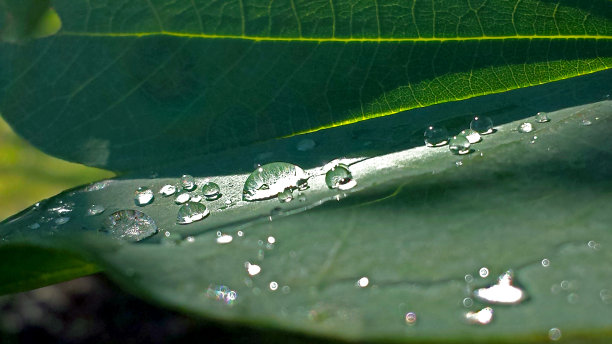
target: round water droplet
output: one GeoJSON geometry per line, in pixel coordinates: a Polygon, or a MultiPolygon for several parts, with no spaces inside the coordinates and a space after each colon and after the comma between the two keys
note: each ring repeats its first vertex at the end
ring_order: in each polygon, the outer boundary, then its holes
{"type": "Polygon", "coordinates": [[[187,202],[191,199],[191,195],[187,193],[180,193],[175,199],[175,203],[178,204],[182,204],[187,202]]]}
{"type": "Polygon", "coordinates": [[[134,200],[136,205],[140,206],[144,206],[151,203],[153,201],[154,197],[153,191],[148,188],[143,186],[138,188],[135,193],[135,198],[134,200]]]}
{"type": "Polygon", "coordinates": [[[314,141],[310,139],[304,139],[298,142],[296,147],[298,151],[308,151],[313,149],[316,145],[315,141],[314,141]]]}
{"type": "Polygon", "coordinates": [[[487,269],[489,268],[483,267],[479,270],[479,274],[481,278],[486,278],[489,274],[489,270],[487,269]]]}
{"type": "Polygon", "coordinates": [[[435,147],[442,146],[448,143],[449,136],[446,128],[434,126],[428,126],[424,133],[424,141],[427,147],[435,147]]]}
{"type": "Polygon", "coordinates": [[[270,290],[275,291],[278,289],[278,283],[274,281],[270,282],[269,286],[270,290]]]}
{"type": "Polygon", "coordinates": [[[467,297],[463,299],[462,303],[464,307],[468,308],[472,307],[474,303],[472,298],[467,297]]]}
{"type": "Polygon", "coordinates": [[[413,325],[416,323],[417,317],[416,313],[412,312],[407,312],[405,316],[405,320],[408,325],[413,325]]]}
{"type": "Polygon", "coordinates": [[[521,133],[529,133],[533,131],[534,129],[532,124],[527,122],[523,122],[525,123],[521,123],[517,129],[518,132],[521,133]]]}
{"type": "Polygon", "coordinates": [[[367,287],[369,284],[369,279],[366,277],[361,277],[356,283],[356,284],[358,287],[363,288],[367,287]]]}
{"type": "Polygon", "coordinates": [[[139,241],[157,233],[158,229],[152,218],[145,214],[137,210],[120,210],[110,215],[104,223],[103,231],[116,238],[131,241],[139,241]]]}
{"type": "Polygon", "coordinates": [[[538,112],[535,117],[535,120],[540,123],[545,123],[550,121],[550,118],[549,118],[547,113],[545,112],[538,112]]]}
{"type": "Polygon", "coordinates": [[[355,186],[356,182],[353,178],[351,173],[347,166],[343,164],[338,164],[330,169],[325,176],[325,181],[327,185],[330,189],[336,189],[344,190],[349,189],[355,186]]]}
{"type": "Polygon", "coordinates": [[[559,341],[557,340],[561,339],[562,335],[561,331],[557,328],[551,328],[548,332],[548,336],[550,340],[555,341],[559,341]]]}
{"type": "Polygon", "coordinates": [[[542,258],[541,265],[544,267],[548,267],[550,266],[550,262],[549,259],[544,258],[543,260],[542,258]]]}
{"type": "Polygon", "coordinates": [[[467,283],[472,283],[473,281],[474,280],[472,275],[468,274],[467,273],[464,277],[464,279],[466,282],[467,283]]]}
{"type": "Polygon", "coordinates": [[[220,189],[219,185],[213,182],[207,181],[202,185],[201,190],[202,193],[207,200],[213,200],[217,199],[221,196],[220,193],[220,189]]]}
{"type": "Polygon", "coordinates": [[[293,200],[293,191],[291,188],[287,188],[282,192],[278,194],[278,198],[281,203],[287,203],[293,200]]]}
{"type": "Polygon", "coordinates": [[[581,125],[584,126],[589,126],[593,123],[591,121],[587,119],[583,119],[581,122],[581,125]]]}
{"type": "Polygon", "coordinates": [[[199,221],[206,217],[209,213],[209,211],[205,205],[201,203],[195,202],[188,202],[181,206],[178,212],[177,217],[177,224],[189,224],[194,222],[199,221]]]}
{"type": "Polygon", "coordinates": [[[181,178],[181,186],[186,190],[190,191],[195,189],[196,187],[196,185],[194,177],[190,175],[183,175],[181,178]]]}
{"type": "Polygon", "coordinates": [[[243,188],[243,199],[247,201],[251,201],[267,199],[274,197],[288,188],[296,188],[310,177],[301,168],[293,164],[282,162],[273,162],[259,167],[248,176],[243,188]]]}
{"type": "Polygon", "coordinates": [[[166,197],[173,195],[176,191],[176,187],[174,185],[166,184],[168,185],[164,185],[159,191],[159,193],[166,197]]]}
{"type": "Polygon", "coordinates": [[[62,225],[66,223],[70,220],[70,217],[60,217],[56,219],[54,221],[56,225],[62,225]]]}
{"type": "Polygon", "coordinates": [[[474,144],[480,142],[482,139],[480,134],[474,130],[470,129],[466,129],[462,131],[456,136],[462,136],[466,138],[469,142],[470,144],[474,144]]]}
{"type": "Polygon", "coordinates": [[[470,128],[475,131],[482,135],[484,135],[489,134],[493,132],[493,124],[492,120],[488,117],[484,116],[477,116],[475,117],[474,117],[470,124],[470,128]]]}
{"type": "Polygon", "coordinates": [[[454,154],[461,155],[466,154],[470,152],[470,143],[466,137],[460,136],[455,136],[450,139],[449,143],[449,147],[450,151],[454,154]]]}
{"type": "Polygon", "coordinates": [[[94,216],[100,214],[105,211],[105,207],[104,207],[100,205],[93,204],[88,208],[87,213],[87,215],[90,216],[94,216]]]}

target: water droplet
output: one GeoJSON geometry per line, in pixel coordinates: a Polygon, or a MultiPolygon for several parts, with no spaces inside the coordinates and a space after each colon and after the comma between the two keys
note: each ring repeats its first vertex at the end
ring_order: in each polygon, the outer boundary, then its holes
{"type": "Polygon", "coordinates": [[[519,288],[512,285],[513,276],[511,271],[507,271],[498,278],[498,283],[494,285],[484,288],[480,288],[474,291],[474,296],[482,301],[490,303],[507,304],[513,304],[521,302],[525,299],[525,293],[519,288]]]}
{"type": "Polygon", "coordinates": [[[238,237],[243,237],[244,235],[243,231],[238,231],[237,233],[238,237]]]}
{"type": "Polygon", "coordinates": [[[181,178],[180,182],[183,189],[190,191],[195,189],[196,185],[194,177],[190,175],[183,175],[181,178]]]}
{"type": "Polygon", "coordinates": [[[88,208],[87,213],[88,216],[93,216],[98,215],[105,211],[105,207],[104,207],[100,205],[93,204],[88,208]]]}
{"type": "Polygon", "coordinates": [[[151,203],[154,199],[154,195],[152,191],[147,187],[142,186],[137,189],[135,193],[135,198],[134,200],[136,205],[140,206],[144,206],[151,203]]]}
{"type": "Polygon", "coordinates": [[[177,218],[177,224],[189,224],[194,222],[199,221],[206,217],[209,213],[209,211],[205,205],[201,203],[195,202],[188,202],[181,206],[178,211],[177,218]]]}
{"type": "Polygon", "coordinates": [[[246,268],[248,273],[250,276],[254,276],[260,273],[261,272],[261,268],[260,266],[255,264],[251,264],[250,262],[246,262],[245,264],[245,268],[246,268]]]}
{"type": "Polygon", "coordinates": [[[282,293],[287,294],[291,291],[291,288],[288,286],[283,286],[281,289],[282,293]]]}
{"type": "Polygon", "coordinates": [[[314,141],[311,139],[304,139],[298,142],[296,147],[298,151],[308,151],[313,149],[316,145],[315,141],[314,141]]]}
{"type": "Polygon", "coordinates": [[[347,166],[343,164],[337,164],[327,171],[325,177],[325,181],[327,185],[330,189],[335,189],[346,190],[351,188],[355,186],[356,182],[353,178],[351,173],[347,166]]]}
{"type": "Polygon", "coordinates": [[[612,303],[612,290],[608,289],[602,289],[599,294],[601,299],[604,304],[608,304],[612,303]]]}
{"type": "Polygon", "coordinates": [[[361,287],[359,288],[364,288],[368,286],[369,284],[369,279],[366,277],[362,277],[356,282],[356,286],[361,287]]]}
{"type": "Polygon", "coordinates": [[[159,193],[166,197],[173,195],[176,191],[176,186],[168,184],[166,185],[164,185],[159,191],[159,193]]]}
{"type": "Polygon", "coordinates": [[[449,143],[449,147],[450,151],[454,154],[461,155],[466,154],[470,152],[470,143],[466,137],[462,136],[455,136],[450,139],[449,143]]]}
{"type": "Polygon", "coordinates": [[[486,307],[477,312],[473,312],[471,311],[466,313],[465,316],[466,320],[470,323],[475,324],[485,325],[490,323],[492,321],[493,315],[493,309],[490,307],[486,307]]]}
{"type": "Polygon", "coordinates": [[[54,221],[56,225],[62,225],[66,223],[70,220],[70,217],[60,217],[56,219],[54,221]]]}
{"type": "Polygon", "coordinates": [[[462,300],[462,302],[463,306],[467,308],[468,308],[472,307],[474,303],[472,299],[472,298],[467,297],[462,300]]]}
{"type": "Polygon", "coordinates": [[[137,210],[120,210],[110,215],[105,221],[103,231],[116,238],[132,241],[139,241],[157,233],[158,229],[152,218],[145,214],[137,210]]]}
{"type": "Polygon", "coordinates": [[[175,203],[178,204],[182,204],[187,202],[191,199],[191,195],[187,193],[180,193],[175,199],[175,203]]]}
{"type": "Polygon", "coordinates": [[[195,237],[191,236],[189,236],[185,238],[186,242],[191,243],[195,242],[195,237]]]}
{"type": "Polygon", "coordinates": [[[47,212],[52,213],[59,215],[71,213],[73,209],[75,204],[74,202],[65,202],[61,200],[54,202],[54,205],[50,206],[47,210],[47,212]]]}
{"type": "Polygon", "coordinates": [[[556,328],[551,328],[548,332],[548,336],[550,340],[554,341],[558,341],[562,336],[560,329],[556,328]]]}
{"type": "Polygon", "coordinates": [[[590,120],[586,119],[582,119],[581,124],[583,126],[589,126],[593,123],[590,120]]]}
{"type": "Polygon", "coordinates": [[[36,222],[34,223],[33,223],[29,225],[28,226],[29,229],[33,229],[34,230],[40,228],[40,224],[36,222]]]}
{"type": "Polygon", "coordinates": [[[277,242],[276,241],[275,237],[271,236],[270,235],[267,239],[267,241],[269,244],[273,244],[277,242]]]}
{"type": "Polygon", "coordinates": [[[456,136],[462,136],[466,138],[469,142],[470,144],[474,144],[480,142],[482,139],[480,134],[474,130],[470,129],[466,129],[462,131],[456,136]]]}
{"type": "Polygon", "coordinates": [[[482,135],[484,135],[489,134],[493,132],[493,124],[492,120],[488,117],[484,116],[477,116],[475,117],[474,117],[470,124],[470,128],[475,131],[482,135]]]}
{"type": "Polygon", "coordinates": [[[481,278],[486,278],[489,274],[489,270],[487,269],[489,268],[483,267],[479,270],[479,274],[481,278]]]}
{"type": "Polygon", "coordinates": [[[206,199],[210,201],[218,199],[221,195],[220,194],[220,189],[219,185],[213,182],[207,181],[202,185],[201,190],[202,193],[206,199]]]}
{"type": "Polygon", "coordinates": [[[291,188],[287,188],[282,192],[278,194],[278,198],[281,203],[287,203],[293,200],[293,191],[291,188]]]}
{"type": "Polygon", "coordinates": [[[237,300],[238,296],[237,292],[232,290],[228,287],[223,285],[210,285],[206,292],[206,296],[211,299],[222,302],[229,306],[233,305],[236,300],[237,300]]]}
{"type": "Polygon", "coordinates": [[[113,183],[113,180],[105,180],[97,182],[96,182],[89,185],[84,188],[84,190],[85,192],[89,192],[101,190],[105,188],[109,185],[113,183]]]}
{"type": "Polygon", "coordinates": [[[274,281],[273,281],[269,283],[269,286],[270,290],[275,291],[278,289],[278,283],[274,281]]]}
{"type": "Polygon", "coordinates": [[[295,188],[310,177],[300,167],[289,163],[281,162],[275,162],[261,166],[251,173],[245,182],[243,189],[243,199],[247,201],[251,201],[267,199],[274,197],[288,188],[295,188]]]}
{"type": "Polygon", "coordinates": [[[588,247],[595,250],[599,250],[600,248],[600,244],[595,241],[592,240],[587,243],[587,245],[588,247]]]}
{"type": "Polygon", "coordinates": [[[473,281],[474,280],[472,275],[468,274],[467,273],[464,277],[464,279],[466,282],[467,283],[472,283],[473,281]]]}
{"type": "Polygon", "coordinates": [[[195,195],[191,197],[190,201],[195,202],[199,202],[204,198],[200,195],[195,195]]]}
{"type": "Polygon", "coordinates": [[[535,120],[540,123],[545,123],[550,121],[550,118],[549,118],[547,113],[545,112],[538,112],[535,117],[535,120]]]}
{"type": "Polygon", "coordinates": [[[462,161],[459,161],[455,162],[455,164],[458,168],[459,167],[463,165],[463,162],[462,161]]]}
{"type": "Polygon", "coordinates": [[[568,290],[570,286],[570,282],[566,280],[564,280],[560,282],[560,285],[561,289],[566,290],[568,290]]]}
{"type": "Polygon", "coordinates": [[[424,141],[427,147],[435,147],[442,146],[448,143],[448,139],[449,137],[448,132],[446,128],[442,127],[429,126],[424,133],[424,141]]]}
{"type": "Polygon", "coordinates": [[[219,244],[227,244],[232,242],[233,241],[233,237],[230,235],[226,234],[222,234],[216,238],[216,242],[219,244]]]}
{"type": "Polygon", "coordinates": [[[521,123],[517,129],[518,132],[521,133],[529,133],[533,131],[534,129],[532,124],[527,122],[523,122],[525,123],[521,123]]]}
{"type": "Polygon", "coordinates": [[[544,267],[548,267],[550,266],[550,262],[549,259],[544,258],[543,260],[542,258],[541,265],[544,267]]]}
{"type": "Polygon", "coordinates": [[[405,314],[405,320],[408,325],[413,325],[416,323],[417,317],[416,313],[412,312],[409,312],[405,314]]]}

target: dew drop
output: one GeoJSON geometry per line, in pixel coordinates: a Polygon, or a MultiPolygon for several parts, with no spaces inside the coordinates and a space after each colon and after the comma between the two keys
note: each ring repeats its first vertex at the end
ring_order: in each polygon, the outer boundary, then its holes
{"type": "Polygon", "coordinates": [[[246,262],[245,265],[245,267],[247,271],[250,276],[254,276],[260,273],[261,272],[261,268],[260,266],[255,264],[251,264],[250,262],[246,262]]]}
{"type": "Polygon", "coordinates": [[[590,120],[586,119],[582,119],[581,121],[581,125],[584,126],[589,126],[593,123],[590,120]]]}
{"type": "Polygon", "coordinates": [[[368,277],[362,277],[356,282],[356,286],[361,287],[359,288],[364,288],[368,286],[369,285],[369,281],[368,277]]]}
{"type": "Polygon", "coordinates": [[[493,124],[492,120],[488,117],[484,116],[478,116],[474,117],[470,124],[470,129],[471,129],[477,132],[482,135],[493,133],[493,124]]]}
{"type": "Polygon", "coordinates": [[[474,296],[480,300],[485,302],[497,304],[515,304],[525,300],[525,294],[523,290],[512,285],[513,278],[512,271],[508,271],[500,276],[499,276],[497,284],[484,288],[480,288],[474,291],[474,296]]]}
{"type": "Polygon", "coordinates": [[[56,219],[55,218],[54,223],[57,225],[62,225],[66,223],[70,220],[70,217],[60,217],[56,219]]]}
{"type": "Polygon", "coordinates": [[[466,138],[469,142],[470,144],[474,144],[480,142],[482,139],[480,134],[474,130],[470,129],[466,129],[462,131],[456,136],[462,136],[466,138]]]}
{"type": "Polygon", "coordinates": [[[173,195],[176,191],[176,187],[174,185],[166,184],[168,185],[164,185],[159,191],[159,193],[166,197],[173,195]]]}
{"type": "Polygon", "coordinates": [[[226,234],[222,234],[216,238],[216,242],[219,244],[227,244],[232,242],[233,241],[233,237],[230,235],[226,234]]]}
{"type": "Polygon", "coordinates": [[[314,141],[311,139],[304,139],[298,142],[296,147],[298,151],[303,151],[301,152],[312,150],[316,145],[315,141],[314,141]]]}
{"type": "Polygon", "coordinates": [[[88,208],[87,213],[88,216],[93,216],[98,215],[104,212],[106,208],[100,205],[93,204],[88,208]]]}
{"type": "Polygon", "coordinates": [[[74,202],[65,202],[61,200],[55,202],[55,204],[48,208],[47,212],[59,215],[71,213],[74,208],[74,202]]]}
{"type": "Polygon", "coordinates": [[[190,191],[195,189],[196,187],[196,185],[194,177],[190,175],[183,175],[181,178],[180,182],[183,189],[190,191]]]}
{"type": "Polygon", "coordinates": [[[286,285],[287,286],[283,286],[281,289],[282,293],[287,294],[291,291],[291,288],[290,287],[286,285]]]}
{"type": "Polygon", "coordinates": [[[467,297],[462,300],[462,302],[463,306],[467,308],[468,308],[472,307],[474,303],[472,298],[467,297]]]}
{"type": "Polygon", "coordinates": [[[525,123],[521,123],[517,129],[518,132],[521,133],[529,133],[533,131],[534,129],[532,124],[527,122],[523,122],[525,123]]]}
{"type": "Polygon", "coordinates": [[[105,220],[103,229],[101,231],[106,232],[113,237],[130,241],[139,241],[157,233],[158,229],[152,218],[145,214],[137,210],[120,210],[112,214],[105,220]]]}
{"type": "Polygon", "coordinates": [[[468,284],[473,282],[473,280],[474,280],[472,275],[468,274],[467,273],[464,277],[464,279],[468,284]]]}
{"type": "Polygon", "coordinates": [[[493,309],[490,307],[486,307],[477,312],[473,312],[471,311],[466,313],[465,316],[466,320],[470,323],[475,324],[485,325],[490,323],[492,321],[493,315],[493,309]]]}
{"type": "Polygon", "coordinates": [[[331,189],[347,190],[355,186],[356,182],[353,178],[351,173],[347,166],[343,164],[337,164],[327,171],[325,177],[325,181],[327,186],[331,189]]]}
{"type": "Polygon", "coordinates": [[[182,204],[187,202],[191,199],[191,195],[187,193],[180,193],[175,199],[175,203],[178,204],[182,204]]]}
{"type": "Polygon", "coordinates": [[[556,328],[551,328],[548,332],[548,336],[550,340],[554,341],[558,341],[562,336],[560,329],[556,328]]]}
{"type": "Polygon", "coordinates": [[[547,113],[545,112],[538,112],[535,117],[535,120],[540,123],[545,123],[550,121],[550,118],[549,118],[547,113]]]}
{"type": "Polygon", "coordinates": [[[442,146],[448,143],[449,136],[447,129],[443,127],[429,126],[424,133],[424,141],[427,147],[435,147],[442,146]]]}
{"type": "Polygon", "coordinates": [[[219,185],[213,182],[207,181],[202,185],[201,190],[202,193],[207,200],[211,201],[219,198],[220,196],[220,189],[219,185]]]}
{"type": "Polygon", "coordinates": [[[154,195],[152,191],[147,187],[142,186],[138,188],[135,192],[135,198],[134,200],[136,205],[140,206],[144,206],[151,203],[154,199],[154,195]]]}
{"type": "Polygon", "coordinates": [[[541,265],[544,267],[548,267],[550,266],[550,262],[549,259],[544,258],[543,260],[542,258],[541,265]]]}
{"type": "Polygon", "coordinates": [[[195,202],[188,202],[182,205],[178,211],[177,218],[177,224],[188,224],[199,221],[206,217],[209,213],[209,211],[205,205],[201,203],[195,202]]]}
{"type": "Polygon", "coordinates": [[[293,200],[293,191],[291,188],[287,188],[282,192],[278,194],[278,198],[281,203],[287,203],[293,200]]]}
{"type": "Polygon", "coordinates": [[[281,162],[273,162],[259,167],[248,176],[243,188],[243,199],[247,201],[253,201],[267,199],[274,197],[288,188],[296,188],[301,184],[305,182],[309,177],[301,167],[289,163],[281,162]]]}
{"type": "Polygon", "coordinates": [[[483,267],[479,270],[479,274],[481,278],[486,278],[489,274],[489,270],[487,269],[489,268],[483,267]]]}
{"type": "Polygon", "coordinates": [[[462,136],[455,136],[450,139],[449,144],[449,148],[452,153],[458,155],[462,155],[466,154],[470,152],[470,143],[466,137],[462,136]]]}
{"type": "Polygon", "coordinates": [[[270,235],[267,239],[267,242],[270,244],[275,244],[276,242],[276,241],[275,237],[271,236],[270,235]]]}
{"type": "Polygon", "coordinates": [[[276,291],[278,288],[278,283],[274,281],[273,281],[269,283],[269,289],[273,291],[276,291]]]}
{"type": "Polygon", "coordinates": [[[408,325],[413,325],[416,323],[417,317],[416,313],[412,312],[409,312],[405,314],[405,320],[408,325]]]}
{"type": "Polygon", "coordinates": [[[186,242],[191,243],[195,242],[195,237],[191,236],[189,236],[185,238],[186,242]]]}

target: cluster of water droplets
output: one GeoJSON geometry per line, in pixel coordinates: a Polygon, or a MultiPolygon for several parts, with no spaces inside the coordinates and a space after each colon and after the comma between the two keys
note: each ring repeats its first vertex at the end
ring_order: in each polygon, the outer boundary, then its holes
{"type": "Polygon", "coordinates": [[[429,147],[439,147],[448,144],[450,150],[453,154],[460,155],[471,153],[471,145],[478,143],[482,140],[482,135],[487,135],[494,132],[492,120],[488,117],[484,116],[475,116],[470,123],[470,128],[463,130],[456,135],[450,136],[446,127],[430,125],[424,132],[424,137],[425,145],[429,147]]]}

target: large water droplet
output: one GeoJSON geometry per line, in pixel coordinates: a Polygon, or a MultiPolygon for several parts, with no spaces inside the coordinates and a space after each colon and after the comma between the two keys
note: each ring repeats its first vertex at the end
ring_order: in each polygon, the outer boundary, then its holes
{"type": "Polygon", "coordinates": [[[296,188],[305,182],[309,177],[301,167],[288,163],[282,162],[273,162],[259,167],[248,176],[243,188],[243,199],[249,201],[268,199],[276,196],[288,188],[296,188]]]}
{"type": "Polygon", "coordinates": [[[159,191],[159,193],[166,197],[173,195],[176,191],[176,187],[174,185],[166,184],[168,185],[164,185],[159,191]]]}
{"type": "Polygon", "coordinates": [[[456,136],[462,136],[466,138],[469,142],[470,144],[474,144],[480,142],[482,139],[479,133],[471,129],[466,129],[462,131],[456,136]]]}
{"type": "Polygon", "coordinates": [[[485,325],[490,323],[492,321],[493,315],[493,309],[490,307],[486,307],[477,312],[473,312],[471,311],[466,313],[465,316],[466,320],[470,323],[475,324],[485,325]]]}
{"type": "Polygon", "coordinates": [[[201,203],[195,202],[188,202],[181,206],[178,212],[177,217],[177,224],[189,224],[193,222],[199,221],[206,217],[209,213],[209,211],[205,205],[201,203]]]}
{"type": "Polygon", "coordinates": [[[474,117],[470,124],[470,128],[475,131],[482,135],[484,135],[489,134],[493,132],[493,124],[492,120],[488,117],[484,116],[477,116],[475,117],[474,117]]]}
{"type": "Polygon", "coordinates": [[[194,189],[195,189],[196,185],[194,177],[190,175],[183,175],[181,178],[181,186],[186,190],[190,191],[194,189]]]}
{"type": "Polygon", "coordinates": [[[466,154],[470,152],[470,143],[466,137],[462,136],[455,136],[450,139],[449,143],[449,147],[450,151],[454,154],[461,155],[466,154]]]}
{"type": "Polygon", "coordinates": [[[293,191],[291,188],[287,188],[282,192],[278,194],[278,198],[281,203],[287,203],[293,200],[293,191]]]}
{"type": "Polygon", "coordinates": [[[535,117],[535,120],[540,123],[545,123],[550,121],[550,118],[549,118],[547,113],[545,112],[538,112],[535,117]]]}
{"type": "Polygon", "coordinates": [[[325,181],[327,185],[330,189],[335,189],[346,190],[351,188],[355,186],[356,182],[353,178],[351,173],[347,166],[343,164],[338,164],[330,169],[325,176],[325,181]]]}
{"type": "Polygon", "coordinates": [[[517,129],[518,132],[521,133],[529,133],[533,131],[534,129],[532,124],[528,122],[523,122],[525,123],[521,123],[517,129]]]}
{"type": "Polygon", "coordinates": [[[136,190],[135,194],[135,198],[134,200],[136,205],[140,206],[144,206],[151,203],[153,201],[154,197],[153,191],[151,190],[147,187],[140,187],[136,190]]]}
{"type": "Polygon", "coordinates": [[[116,238],[131,241],[140,241],[158,232],[157,226],[151,217],[137,210],[120,210],[110,215],[104,223],[104,228],[101,230],[116,238]]]}
{"type": "Polygon", "coordinates": [[[220,189],[219,185],[213,182],[208,181],[203,184],[203,186],[202,184],[201,191],[204,197],[208,200],[214,200],[220,197],[220,189]]]}
{"type": "Polygon", "coordinates": [[[101,205],[92,204],[88,209],[87,211],[87,215],[90,216],[94,216],[100,214],[105,211],[105,207],[101,205]]]}
{"type": "Polygon", "coordinates": [[[449,137],[447,129],[443,127],[429,126],[424,133],[424,141],[427,147],[436,147],[444,145],[448,142],[449,137]]]}
{"type": "Polygon", "coordinates": [[[498,283],[494,285],[484,288],[480,288],[474,291],[474,296],[484,302],[502,304],[515,304],[525,300],[525,294],[523,290],[512,285],[513,278],[512,271],[507,271],[498,278],[498,283]]]}

